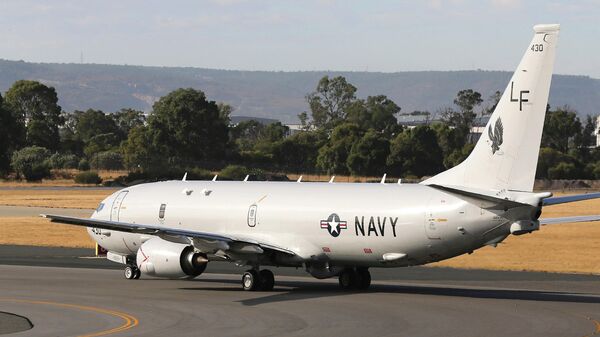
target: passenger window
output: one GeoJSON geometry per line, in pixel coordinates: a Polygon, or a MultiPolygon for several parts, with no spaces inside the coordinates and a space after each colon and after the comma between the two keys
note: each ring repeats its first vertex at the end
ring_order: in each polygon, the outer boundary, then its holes
{"type": "Polygon", "coordinates": [[[97,208],[96,211],[96,212],[100,212],[104,207],[104,203],[100,203],[97,208]]]}
{"type": "Polygon", "coordinates": [[[159,214],[159,219],[164,219],[166,207],[166,204],[162,204],[160,205],[159,214]]]}

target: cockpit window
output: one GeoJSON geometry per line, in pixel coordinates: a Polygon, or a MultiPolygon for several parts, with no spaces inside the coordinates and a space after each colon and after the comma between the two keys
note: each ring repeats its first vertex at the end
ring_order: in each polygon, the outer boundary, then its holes
{"type": "Polygon", "coordinates": [[[96,211],[96,212],[100,212],[104,207],[104,203],[100,203],[97,208],[96,211]]]}

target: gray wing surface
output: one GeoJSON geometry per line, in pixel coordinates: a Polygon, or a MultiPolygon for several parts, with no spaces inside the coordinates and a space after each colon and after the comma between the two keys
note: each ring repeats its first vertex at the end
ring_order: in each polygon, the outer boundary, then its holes
{"type": "Polygon", "coordinates": [[[596,221],[600,221],[600,215],[591,215],[587,216],[577,216],[567,217],[553,218],[539,219],[541,225],[559,224],[564,223],[588,222],[596,221]]]}
{"type": "Polygon", "coordinates": [[[546,206],[558,204],[573,202],[592,199],[599,198],[600,198],[600,192],[596,193],[592,193],[575,195],[562,196],[560,197],[555,197],[547,198],[543,200],[543,206],[546,206]]]}
{"type": "Polygon", "coordinates": [[[152,225],[112,221],[88,218],[82,218],[48,214],[42,214],[41,216],[48,219],[52,222],[87,227],[91,227],[133,233],[152,235],[167,235],[194,238],[211,241],[219,241],[227,243],[241,243],[255,245],[265,249],[273,250],[292,255],[296,255],[293,251],[267,243],[263,243],[247,238],[238,238],[234,236],[181,229],[152,225]]]}

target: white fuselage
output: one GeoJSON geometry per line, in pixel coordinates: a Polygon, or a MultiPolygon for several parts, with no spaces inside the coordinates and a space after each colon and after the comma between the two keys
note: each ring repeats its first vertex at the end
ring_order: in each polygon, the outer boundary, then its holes
{"type": "MultiPolygon", "coordinates": [[[[91,217],[98,219],[154,225],[225,234],[285,247],[304,259],[325,256],[331,264],[379,267],[418,265],[441,260],[472,251],[488,243],[500,241],[509,234],[507,220],[466,200],[428,186],[415,184],[292,183],[286,182],[169,181],[133,186],[116,192],[103,201],[104,206],[91,217]],[[405,256],[384,262],[384,254],[391,256],[405,256]]],[[[151,236],[113,231],[89,229],[91,237],[105,248],[118,254],[135,255],[138,247],[151,236]]]]}

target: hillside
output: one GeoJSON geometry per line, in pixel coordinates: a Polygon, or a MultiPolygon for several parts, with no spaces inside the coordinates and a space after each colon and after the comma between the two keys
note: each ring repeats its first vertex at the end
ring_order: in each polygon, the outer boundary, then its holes
{"type": "MultiPolygon", "coordinates": [[[[3,94],[14,81],[21,79],[38,80],[57,89],[61,105],[65,111],[93,108],[111,112],[127,107],[148,111],[156,99],[172,90],[182,87],[191,87],[203,90],[211,100],[222,101],[235,106],[234,115],[240,115],[279,119],[285,122],[297,122],[297,114],[308,109],[304,96],[315,88],[317,82],[323,75],[343,75],[359,89],[358,93],[360,97],[377,94],[384,94],[391,98],[406,112],[417,110],[426,110],[434,112],[445,106],[450,106],[454,97],[459,90],[469,88],[479,91],[486,98],[497,90],[503,90],[512,73],[496,71],[438,71],[383,73],[365,72],[320,72],[316,71],[298,72],[235,71],[195,68],[151,67],[119,65],[31,63],[20,61],[0,60],[0,90],[3,94]]],[[[600,113],[600,80],[583,76],[555,75],[549,100],[552,106],[567,105],[577,109],[581,116],[600,113]]]]}

